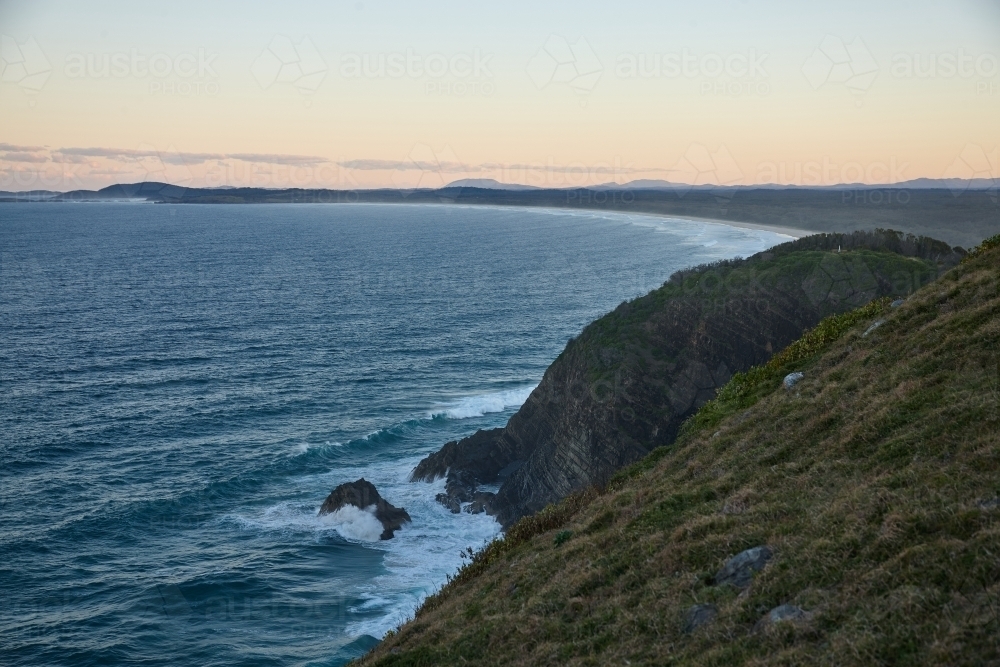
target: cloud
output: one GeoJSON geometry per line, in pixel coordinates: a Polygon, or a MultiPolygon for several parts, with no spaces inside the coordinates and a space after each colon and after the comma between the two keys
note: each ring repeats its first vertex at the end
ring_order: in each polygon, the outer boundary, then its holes
{"type": "Polygon", "coordinates": [[[85,156],[71,155],[66,155],[58,153],[51,155],[49,159],[54,163],[61,164],[88,164],[92,162],[92,159],[85,156]]]}
{"type": "Polygon", "coordinates": [[[603,173],[612,174],[635,174],[664,173],[670,171],[662,168],[654,168],[619,166],[598,163],[594,165],[577,164],[573,165],[558,165],[535,163],[536,164],[524,163],[505,164],[497,163],[492,164],[488,163],[480,166],[484,170],[494,169],[540,171],[555,173],[576,173],[585,172],[595,174],[603,173]]]}
{"type": "Polygon", "coordinates": [[[92,169],[85,172],[87,176],[93,176],[97,175],[102,176],[127,176],[131,173],[116,169],[92,169]]]}
{"type": "Polygon", "coordinates": [[[1,156],[0,155],[0,160],[8,162],[35,163],[43,163],[49,161],[48,156],[31,153],[21,152],[8,152],[1,156]]]}
{"type": "Polygon", "coordinates": [[[534,171],[554,173],[579,173],[634,174],[665,173],[670,170],[659,168],[646,168],[615,166],[605,164],[589,165],[558,165],[538,163],[514,163],[510,164],[496,163],[465,164],[457,162],[435,162],[411,160],[356,159],[338,162],[339,166],[349,169],[365,170],[434,171],[445,173],[469,173],[500,170],[511,171],[534,171]]]}
{"type": "Polygon", "coordinates": [[[430,170],[451,173],[463,173],[476,169],[457,162],[436,162],[416,160],[387,160],[359,159],[340,162],[336,164],[346,168],[362,170],[389,170],[412,171],[426,171],[430,170]]]}
{"type": "Polygon", "coordinates": [[[165,163],[176,165],[194,165],[215,160],[238,160],[242,161],[295,166],[312,166],[330,161],[326,157],[289,154],[257,153],[212,153],[169,151],[162,152],[154,150],[109,148],[97,147],[72,147],[57,149],[55,153],[64,156],[102,158],[120,161],[130,161],[148,158],[158,158],[165,163]]]}
{"type": "Polygon", "coordinates": [[[133,159],[141,157],[146,157],[156,152],[151,153],[148,151],[140,151],[128,149],[98,148],[60,148],[53,152],[64,155],[71,155],[89,157],[103,157],[113,159],[133,159]]]}
{"type": "Polygon", "coordinates": [[[250,162],[264,162],[274,164],[302,166],[308,166],[329,162],[327,158],[316,156],[311,156],[288,154],[248,153],[236,153],[222,157],[210,159],[235,159],[250,162]]]}
{"type": "Polygon", "coordinates": [[[29,152],[35,152],[48,150],[45,146],[34,146],[18,145],[0,142],[0,151],[29,152]]]}

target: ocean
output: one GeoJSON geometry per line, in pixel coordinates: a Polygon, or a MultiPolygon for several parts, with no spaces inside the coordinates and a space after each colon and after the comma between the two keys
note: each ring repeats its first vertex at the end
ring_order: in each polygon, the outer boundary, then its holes
{"type": "Polygon", "coordinates": [[[407,476],[420,459],[451,440],[506,423],[568,341],[591,320],[663,283],[675,270],[719,259],[749,255],[789,239],[782,235],[690,220],[586,211],[422,205],[263,205],[41,204],[0,204],[0,649],[5,665],[339,665],[361,654],[405,619],[463,563],[462,550],[480,547],[500,532],[488,515],[452,514],[433,499],[444,483],[410,483],[407,476]],[[378,541],[365,517],[320,518],[316,510],[335,485],[362,477],[414,519],[390,540],[378,541]]]}

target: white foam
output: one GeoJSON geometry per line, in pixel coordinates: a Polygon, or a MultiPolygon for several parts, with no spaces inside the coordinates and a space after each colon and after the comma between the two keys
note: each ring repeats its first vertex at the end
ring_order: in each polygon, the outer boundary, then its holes
{"type": "Polygon", "coordinates": [[[294,450],[296,454],[300,455],[305,453],[312,449],[323,447],[342,447],[343,443],[337,442],[326,441],[323,443],[302,443],[295,446],[294,450]]]}
{"type": "Polygon", "coordinates": [[[460,555],[468,546],[477,550],[500,533],[500,525],[489,515],[454,514],[434,500],[436,494],[444,491],[444,478],[431,483],[408,481],[411,472],[422,457],[417,456],[392,462],[376,461],[354,466],[341,464],[327,473],[309,475],[288,480],[292,486],[314,501],[281,501],[265,508],[247,509],[221,518],[238,525],[241,530],[281,534],[285,540],[326,539],[334,532],[343,538],[381,552],[384,573],[363,584],[350,584],[345,592],[359,599],[358,605],[349,611],[358,615],[347,619],[346,634],[355,638],[365,634],[379,638],[411,617],[426,597],[439,589],[465,562],[460,555]],[[363,477],[376,486],[381,496],[394,505],[406,509],[412,518],[389,540],[379,540],[382,527],[370,512],[351,507],[320,517],[314,500],[323,499],[337,484],[363,477]]]}
{"type": "MultiPolygon", "coordinates": [[[[466,513],[454,514],[434,500],[436,494],[444,491],[444,478],[433,482],[409,482],[409,475],[421,458],[413,457],[389,463],[375,462],[349,467],[340,466],[325,475],[311,476],[299,481],[317,485],[318,496],[345,480],[363,477],[372,482],[387,501],[408,511],[413,520],[403,525],[390,540],[365,542],[365,546],[383,552],[382,564],[386,572],[367,583],[351,588],[360,601],[354,611],[367,618],[348,619],[346,633],[351,636],[371,635],[379,638],[412,616],[424,599],[438,590],[464,563],[460,554],[468,547],[480,548],[500,533],[500,527],[493,518],[485,514],[473,515],[466,513]]],[[[344,522],[337,526],[338,533],[347,537],[339,528],[348,524],[344,522]]],[[[317,529],[331,525],[320,521],[317,529]]]]}
{"type": "Polygon", "coordinates": [[[522,405],[537,385],[531,385],[495,392],[465,397],[432,409],[428,417],[443,416],[452,419],[463,419],[481,417],[486,414],[499,412],[522,405]]]}
{"type": "Polygon", "coordinates": [[[375,505],[362,509],[352,505],[346,505],[335,511],[319,517],[322,522],[332,526],[345,538],[369,542],[379,541],[384,528],[374,515],[375,505]]]}

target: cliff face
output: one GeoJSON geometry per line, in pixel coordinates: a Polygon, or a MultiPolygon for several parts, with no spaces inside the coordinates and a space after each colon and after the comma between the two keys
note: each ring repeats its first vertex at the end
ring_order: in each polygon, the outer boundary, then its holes
{"type": "Polygon", "coordinates": [[[450,474],[480,483],[503,483],[488,507],[505,527],[582,488],[603,484],[614,472],[675,439],[681,423],[706,402],[736,373],[762,363],[828,315],[854,309],[880,296],[904,296],[935,277],[944,268],[954,265],[961,255],[944,244],[885,232],[872,234],[820,235],[785,244],[745,260],[725,262],[676,274],[662,287],[617,309],[586,327],[547,370],[540,384],[503,430],[485,431],[449,444],[420,463],[412,478],[428,480],[450,474]]]}

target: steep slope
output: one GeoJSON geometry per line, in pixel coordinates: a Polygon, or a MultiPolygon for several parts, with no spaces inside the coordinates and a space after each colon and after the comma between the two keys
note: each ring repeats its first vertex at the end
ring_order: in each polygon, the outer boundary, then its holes
{"type": "Polygon", "coordinates": [[[444,589],[361,662],[366,665],[821,664],[1000,664],[1000,235],[987,242],[956,267],[894,308],[884,299],[825,321],[763,366],[736,376],[685,425],[677,441],[618,474],[605,489],[584,491],[519,522],[478,555],[444,589]],[[790,389],[781,380],[794,371],[804,374],[790,389]]]}
{"type": "MultiPolygon", "coordinates": [[[[879,296],[908,294],[961,257],[945,244],[889,232],[847,235],[820,235],[785,244],[751,258],[721,263],[675,274],[663,287],[623,305],[585,328],[546,372],[540,384],[502,431],[481,433],[447,446],[421,463],[414,472],[414,480],[430,480],[448,473],[476,483],[503,482],[490,507],[504,527],[577,490],[605,482],[614,472],[646,455],[653,448],[673,441],[682,422],[707,401],[733,374],[765,361],[827,315],[853,309],[879,296]]],[[[450,484],[468,498],[473,488],[468,484],[450,484]]]]}

